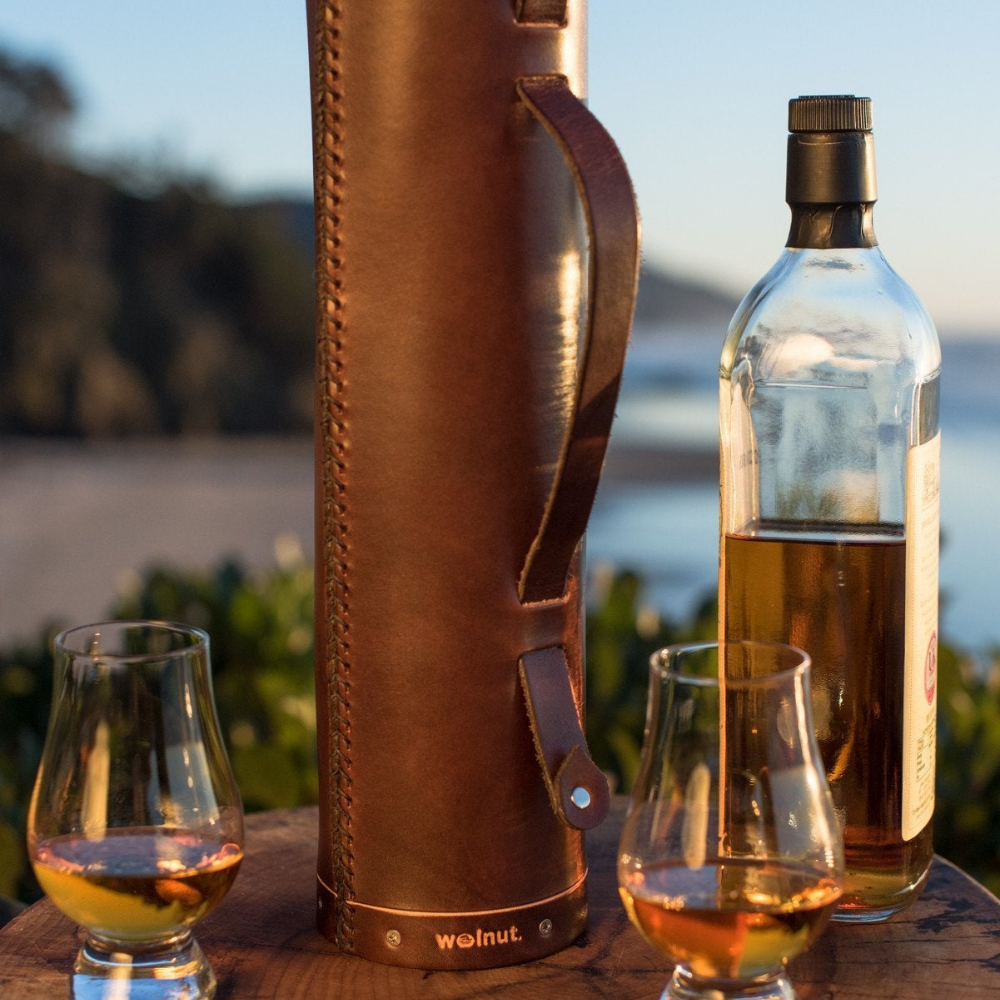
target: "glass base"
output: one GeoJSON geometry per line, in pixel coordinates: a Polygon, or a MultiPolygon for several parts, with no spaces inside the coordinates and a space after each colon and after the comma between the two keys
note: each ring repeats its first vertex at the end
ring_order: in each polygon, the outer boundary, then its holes
{"type": "Polygon", "coordinates": [[[111,942],[89,937],[77,955],[70,983],[70,1000],[211,1000],[217,987],[215,976],[198,944],[189,933],[167,942],[154,945],[140,945],[130,942],[111,942]]]}
{"type": "Polygon", "coordinates": [[[852,908],[848,907],[837,908],[831,918],[832,922],[843,923],[868,924],[884,922],[905,909],[910,905],[911,899],[901,904],[881,907],[852,908]]]}
{"type": "Polygon", "coordinates": [[[925,871],[918,881],[893,894],[886,894],[876,899],[872,899],[872,894],[846,894],[832,916],[832,920],[838,923],[876,923],[886,921],[909,907],[921,895],[927,880],[929,871],[925,871]]]}
{"type": "Polygon", "coordinates": [[[754,980],[747,982],[728,981],[715,979],[707,980],[698,978],[681,966],[675,969],[672,977],[660,1000],[797,1000],[796,993],[784,972],[766,980],[754,980]]]}

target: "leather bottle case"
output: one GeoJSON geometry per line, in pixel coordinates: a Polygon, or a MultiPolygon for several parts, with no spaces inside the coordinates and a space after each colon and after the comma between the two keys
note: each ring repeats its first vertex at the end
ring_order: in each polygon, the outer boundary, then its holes
{"type": "Polygon", "coordinates": [[[342,950],[379,962],[429,969],[483,969],[541,957],[567,945],[584,930],[586,907],[583,831],[601,820],[609,804],[606,782],[587,754],[581,726],[583,699],[581,542],[603,462],[634,304],[638,265],[638,222],[629,178],[614,144],[584,105],[584,0],[316,0],[309,5],[315,152],[318,304],[316,458],[316,664],[321,794],[317,924],[342,950]]]}

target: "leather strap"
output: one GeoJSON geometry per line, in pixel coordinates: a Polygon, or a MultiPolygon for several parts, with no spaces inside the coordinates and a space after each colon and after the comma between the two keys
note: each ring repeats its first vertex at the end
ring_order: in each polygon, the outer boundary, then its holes
{"type": "Polygon", "coordinates": [[[519,660],[519,675],[528,708],[535,747],[553,808],[557,816],[571,827],[582,830],[591,829],[603,820],[609,810],[610,796],[606,778],[589,756],[576,702],[573,695],[565,653],[560,646],[525,653],[519,660]]]}
{"type": "Polygon", "coordinates": [[[638,211],[626,166],[610,135],[571,90],[565,78],[555,75],[521,78],[516,87],[522,101],[560,145],[572,173],[585,211],[589,242],[588,311],[583,329],[574,408],[558,459],[555,476],[536,537],[530,547],[519,580],[518,595],[523,604],[562,598],[571,562],[585,530],[598,485],[614,413],[634,307],[639,267],[639,228],[638,211]]]}
{"type": "Polygon", "coordinates": [[[516,0],[516,18],[519,22],[527,24],[565,25],[567,20],[567,10],[568,0],[516,0]]]}

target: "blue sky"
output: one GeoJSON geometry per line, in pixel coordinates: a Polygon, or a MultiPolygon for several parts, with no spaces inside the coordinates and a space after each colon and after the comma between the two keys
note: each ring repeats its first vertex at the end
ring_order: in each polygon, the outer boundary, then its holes
{"type": "MultiPolygon", "coordinates": [[[[844,0],[833,5],[784,0],[691,0],[683,5],[663,0],[590,0],[590,104],[617,140],[630,166],[643,218],[646,259],[740,293],[775,259],[786,237],[788,216],[783,197],[787,100],[801,93],[858,93],[874,98],[880,199],[875,224],[887,257],[923,298],[943,333],[977,330],[1000,332],[1000,254],[994,234],[1000,232],[1000,3],[969,0],[930,3],[919,0],[844,0]]],[[[309,193],[311,162],[304,0],[5,0],[0,11],[0,44],[24,55],[49,58],[60,66],[80,100],[75,144],[99,157],[134,156],[204,173],[240,195],[268,191],[309,193]]]]}

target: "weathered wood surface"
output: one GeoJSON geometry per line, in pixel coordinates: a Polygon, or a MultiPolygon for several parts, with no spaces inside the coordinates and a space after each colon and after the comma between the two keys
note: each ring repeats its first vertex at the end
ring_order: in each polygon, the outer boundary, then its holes
{"type": "MultiPolygon", "coordinates": [[[[590,924],[585,938],[547,960],[504,969],[464,973],[426,972],[388,967],[341,955],[314,930],[314,863],[317,817],[315,808],[248,816],[246,861],[229,898],[195,932],[219,977],[218,1000],[405,1000],[460,1000],[487,995],[514,1000],[655,999],[663,989],[670,966],[641,940],[622,912],[615,883],[615,850],[625,802],[618,798],[611,818],[587,836],[590,866],[590,924]]],[[[924,895],[908,912],[885,924],[868,927],[835,925],[814,948],[791,967],[800,1000],[974,1000],[1000,997],[1000,901],[955,867],[938,858],[924,895]]],[[[66,979],[77,944],[75,930],[46,900],[29,909],[0,932],[0,996],[5,1000],[50,1000],[66,995],[66,979]]]]}

